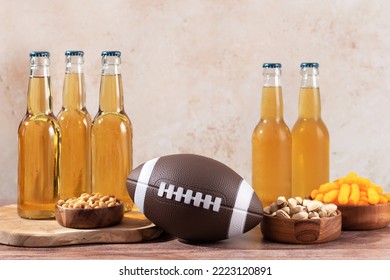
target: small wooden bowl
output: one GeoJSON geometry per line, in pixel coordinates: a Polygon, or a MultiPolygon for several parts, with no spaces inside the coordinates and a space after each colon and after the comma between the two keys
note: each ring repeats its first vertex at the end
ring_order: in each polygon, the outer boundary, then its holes
{"type": "Polygon", "coordinates": [[[265,215],[264,216],[261,222],[261,230],[264,237],[269,240],[283,243],[300,244],[316,244],[323,243],[335,240],[341,235],[341,224],[342,220],[340,211],[337,211],[337,216],[328,217],[317,219],[286,219],[278,217],[265,215]]]}
{"type": "Polygon", "coordinates": [[[338,209],[342,212],[342,230],[370,230],[383,228],[389,225],[390,221],[390,201],[389,203],[373,205],[351,206],[342,205],[338,205],[338,209]]]}
{"type": "Polygon", "coordinates": [[[116,206],[103,208],[91,209],[83,209],[67,208],[57,205],[56,206],[56,212],[55,214],[57,222],[64,227],[80,229],[89,229],[107,227],[112,226],[118,224],[122,221],[124,214],[124,205],[121,201],[120,204],[116,206]]]}

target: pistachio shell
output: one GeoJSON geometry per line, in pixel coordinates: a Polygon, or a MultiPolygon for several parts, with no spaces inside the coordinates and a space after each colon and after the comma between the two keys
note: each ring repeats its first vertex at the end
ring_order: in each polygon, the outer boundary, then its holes
{"type": "Polygon", "coordinates": [[[290,214],[290,208],[287,206],[284,207],[280,209],[282,210],[288,214],[290,214]]]}
{"type": "Polygon", "coordinates": [[[293,214],[295,214],[301,212],[306,212],[306,208],[305,207],[301,205],[297,205],[296,207],[290,209],[290,213],[293,214]]]}
{"type": "Polygon", "coordinates": [[[271,214],[270,210],[270,206],[267,206],[263,208],[263,211],[264,213],[269,215],[270,214],[271,214]]]}
{"type": "Polygon", "coordinates": [[[301,197],[295,197],[296,200],[298,205],[302,205],[303,201],[301,197]]]}
{"type": "Polygon", "coordinates": [[[329,215],[330,217],[337,216],[337,212],[334,212],[329,215]]]}
{"type": "Polygon", "coordinates": [[[272,202],[274,203],[271,203],[270,208],[270,212],[272,213],[276,212],[279,208],[276,202],[272,202]]]}
{"type": "Polygon", "coordinates": [[[328,216],[330,216],[332,213],[336,213],[337,209],[337,206],[334,204],[325,204],[324,207],[325,211],[326,211],[328,216]]]}
{"type": "Polygon", "coordinates": [[[323,206],[322,202],[314,200],[310,201],[308,201],[306,205],[307,206],[307,210],[310,212],[315,211],[322,207],[323,206]]]}
{"type": "Polygon", "coordinates": [[[289,214],[288,214],[284,211],[281,209],[280,209],[276,211],[276,216],[278,217],[285,218],[289,219],[290,218],[289,214]]]}
{"type": "Polygon", "coordinates": [[[295,214],[291,217],[294,219],[307,219],[308,217],[308,213],[306,212],[300,212],[295,214]]]}
{"type": "Polygon", "coordinates": [[[308,199],[303,199],[302,204],[303,206],[307,206],[308,203],[312,201],[308,199]]]}
{"type": "Polygon", "coordinates": [[[328,216],[326,210],[325,211],[324,207],[323,207],[318,211],[320,218],[327,217],[328,216]]]}
{"type": "Polygon", "coordinates": [[[311,212],[308,214],[308,218],[311,219],[315,218],[319,218],[319,214],[316,212],[311,212]]]}
{"type": "Polygon", "coordinates": [[[277,202],[276,202],[280,209],[281,208],[282,208],[287,205],[287,201],[285,197],[283,196],[279,196],[277,200],[277,202]]]}
{"type": "Polygon", "coordinates": [[[291,208],[293,208],[297,206],[298,204],[297,200],[294,198],[289,198],[288,201],[288,206],[291,208]]]}

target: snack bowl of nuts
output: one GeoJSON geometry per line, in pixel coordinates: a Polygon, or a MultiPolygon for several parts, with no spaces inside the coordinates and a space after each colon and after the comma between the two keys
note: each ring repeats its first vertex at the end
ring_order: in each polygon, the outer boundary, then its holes
{"type": "Polygon", "coordinates": [[[338,205],[338,209],[342,212],[342,230],[371,230],[383,228],[389,225],[390,221],[390,202],[378,204],[372,205],[338,205]]]}
{"type": "Polygon", "coordinates": [[[107,227],[118,224],[122,221],[124,214],[124,204],[112,195],[104,195],[97,193],[87,194],[89,193],[83,193],[78,197],[70,198],[65,200],[61,198],[57,203],[55,213],[56,221],[62,226],[70,228],[83,229],[89,229],[107,227]]]}
{"type": "Polygon", "coordinates": [[[287,199],[283,196],[280,196],[277,201],[264,208],[264,215],[260,225],[261,231],[265,239],[276,242],[295,244],[314,244],[325,243],[340,238],[342,221],[341,213],[335,204],[323,204],[322,202],[296,197],[287,199]]]}

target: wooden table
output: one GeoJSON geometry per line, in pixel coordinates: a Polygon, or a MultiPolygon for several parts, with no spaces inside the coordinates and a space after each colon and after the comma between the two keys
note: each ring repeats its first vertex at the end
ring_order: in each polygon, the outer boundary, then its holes
{"type": "MultiPolygon", "coordinates": [[[[182,242],[171,236],[164,234],[155,240],[143,243],[119,244],[106,244],[76,245],[46,248],[31,248],[0,245],[0,260],[25,260],[29,259],[44,260],[54,259],[58,260],[103,259],[115,260],[120,259],[170,260],[207,259],[225,260],[230,259],[253,259],[276,260],[281,259],[288,260],[292,259],[305,260],[309,258],[315,260],[325,259],[330,260],[340,259],[349,260],[365,259],[376,260],[390,260],[390,226],[385,228],[371,231],[343,231],[339,239],[325,244],[309,245],[296,245],[276,243],[264,240],[258,226],[247,233],[233,239],[209,244],[190,244],[182,242]]],[[[14,201],[0,200],[0,206],[16,203],[14,201]]]]}

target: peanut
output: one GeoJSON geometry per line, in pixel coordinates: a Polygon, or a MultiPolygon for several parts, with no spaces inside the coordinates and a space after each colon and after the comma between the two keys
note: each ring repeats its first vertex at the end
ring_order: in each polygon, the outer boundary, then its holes
{"type": "Polygon", "coordinates": [[[75,197],[64,200],[65,199],[58,199],[57,205],[61,206],[65,208],[88,209],[93,209],[111,207],[115,206],[120,205],[120,201],[113,195],[108,195],[104,196],[99,193],[94,193],[90,194],[86,193],[82,193],[79,197],[75,197]]]}

